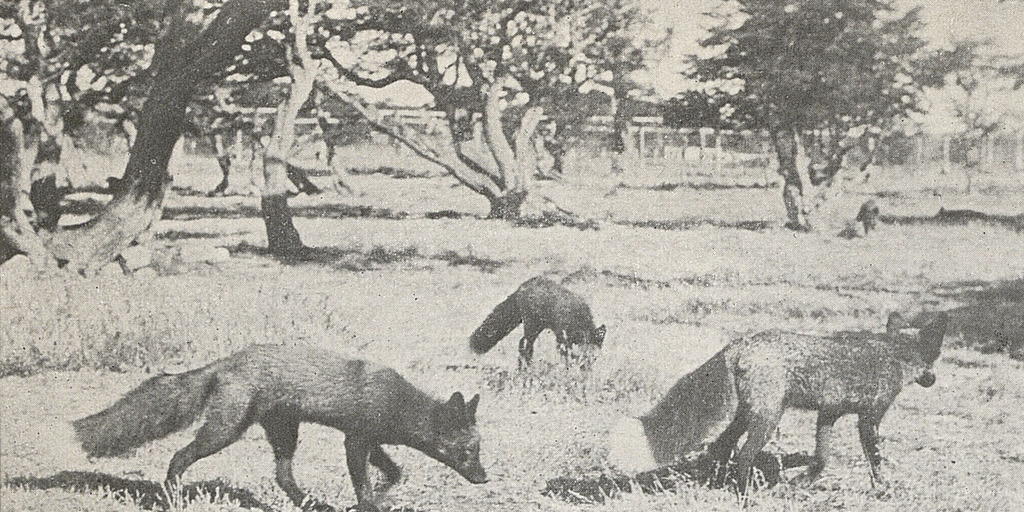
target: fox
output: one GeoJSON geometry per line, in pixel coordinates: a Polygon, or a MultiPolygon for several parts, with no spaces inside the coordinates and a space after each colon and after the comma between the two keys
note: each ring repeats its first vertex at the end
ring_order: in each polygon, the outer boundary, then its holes
{"type": "MultiPolygon", "coordinates": [[[[523,335],[519,343],[519,368],[523,369],[532,363],[535,340],[543,330],[550,329],[554,332],[559,352],[568,367],[573,346],[579,345],[591,351],[602,346],[606,332],[606,326],[595,327],[590,307],[583,298],[561,285],[542,276],[536,276],[522,283],[517,290],[496,306],[483,322],[470,336],[470,346],[475,353],[482,354],[491,349],[518,325],[523,323],[523,335]]],[[[592,362],[592,355],[583,360],[586,367],[592,362]]]]}
{"type": "Polygon", "coordinates": [[[899,312],[889,315],[885,332],[839,332],[829,336],[769,330],[734,340],[695,370],[679,379],[662,399],[641,417],[621,420],[610,432],[609,462],[623,471],[642,472],[674,463],[703,448],[719,468],[726,468],[741,435],[747,433],[747,440],[735,455],[734,483],[740,494],[745,493],[754,461],[788,407],[817,411],[816,449],[805,477],[812,482],[821,474],[831,458],[831,430],[838,417],[856,413],[861,445],[869,463],[872,486],[884,483],[880,473],[881,458],[878,447],[878,424],[904,386],[915,382],[928,388],[937,380],[931,368],[938,357],[949,317],[943,311],[921,328],[916,336],[900,332],[907,324],[899,312]]]}
{"type": "Polygon", "coordinates": [[[877,229],[877,221],[880,214],[880,209],[876,202],[872,199],[868,199],[861,206],[855,219],[856,222],[862,223],[865,237],[872,229],[877,229]]]}
{"type": "Polygon", "coordinates": [[[401,468],[383,451],[381,444],[409,446],[450,467],[471,483],[482,484],[489,480],[480,461],[480,437],[475,420],[480,394],[467,401],[458,390],[446,401],[436,399],[416,388],[391,367],[357,359],[348,359],[328,350],[276,345],[253,345],[198,369],[151,377],[106,409],[71,423],[86,454],[92,457],[121,456],[142,445],[190,426],[202,412],[206,420],[197,430],[194,440],[172,456],[165,481],[175,484],[192,464],[217,452],[238,440],[254,422],[262,425],[274,455],[276,482],[296,505],[301,507],[305,496],[292,475],[292,461],[297,445],[299,424],[304,422],[320,424],[343,431],[346,461],[357,499],[358,510],[379,511],[367,472],[368,462],[382,471],[384,491],[401,479],[401,468]]]}

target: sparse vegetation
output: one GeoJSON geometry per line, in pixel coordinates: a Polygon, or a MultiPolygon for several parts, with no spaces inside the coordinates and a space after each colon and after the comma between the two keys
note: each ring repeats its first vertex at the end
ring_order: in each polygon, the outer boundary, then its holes
{"type": "MultiPolygon", "coordinates": [[[[915,314],[923,308],[956,310],[934,388],[907,388],[881,426],[890,488],[872,489],[852,425],[840,421],[837,454],[845,460],[814,486],[799,482],[800,467],[783,471],[780,483],[751,495],[748,510],[859,510],[1012,509],[1023,499],[1020,443],[1022,366],[1017,338],[1004,342],[1001,333],[1018,333],[1024,254],[1020,231],[1000,224],[884,223],[868,237],[848,241],[824,233],[795,235],[778,224],[775,189],[684,186],[620,190],[616,196],[603,196],[616,176],[542,183],[543,193],[574,190],[563,202],[583,219],[612,219],[591,230],[557,224],[539,229],[484,219],[489,205],[444,177],[411,180],[372,174],[346,177],[358,194],[295,199],[296,223],[310,249],[294,258],[271,258],[252,199],[172,195],[150,242],[154,272],[104,273],[92,279],[3,274],[0,284],[0,394],[4,395],[2,454],[4,509],[215,510],[294,510],[273,482],[273,458],[260,428],[186,472],[186,491],[167,506],[158,490],[171,454],[190,439],[183,434],[145,446],[130,458],[77,461],[49,426],[95,412],[153,373],[193,368],[252,343],[317,345],[390,364],[438,397],[456,390],[482,392],[483,460],[493,481],[476,487],[419,454],[389,448],[408,476],[390,495],[390,504],[401,510],[742,510],[743,504],[732,492],[651,474],[630,482],[607,467],[605,437],[617,417],[646,410],[682,374],[698,365],[735,334],[771,328],[805,331],[879,329],[890,310],[915,314]],[[590,374],[563,368],[549,332],[541,336],[532,368],[516,372],[515,343],[501,344],[483,357],[469,354],[467,336],[496,302],[527,277],[545,273],[588,299],[596,321],[609,325],[605,345],[590,374]],[[182,249],[196,247],[227,247],[232,257],[220,262],[182,262],[182,249]],[[47,458],[47,445],[60,445],[61,454],[47,458]],[[461,215],[428,216],[442,210],[461,215]],[[672,229],[650,229],[685,221],[672,229]]],[[[339,508],[354,503],[339,433],[305,426],[295,476],[317,501],[339,508]]],[[[899,208],[899,215],[930,217],[939,209],[933,195],[917,183],[893,179],[874,196],[884,212],[899,208]]],[[[813,415],[790,411],[764,460],[789,460],[813,449],[813,415]]],[[[216,163],[198,161],[175,178],[190,189],[205,190],[215,185],[216,163]]],[[[990,204],[1019,202],[1021,190],[992,189],[990,204]]]]}

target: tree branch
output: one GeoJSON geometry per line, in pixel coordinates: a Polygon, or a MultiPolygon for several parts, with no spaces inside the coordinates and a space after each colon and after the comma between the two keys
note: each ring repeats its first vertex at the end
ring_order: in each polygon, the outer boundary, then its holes
{"type": "Polygon", "coordinates": [[[321,76],[320,83],[326,87],[337,97],[349,105],[376,129],[394,138],[414,151],[417,155],[442,167],[460,182],[472,190],[490,199],[498,196],[495,186],[485,180],[483,176],[463,168],[450,157],[445,155],[418,139],[403,134],[399,128],[393,125],[373,107],[335,81],[321,76]]]}
{"type": "Polygon", "coordinates": [[[489,85],[485,93],[485,108],[483,114],[483,130],[484,138],[498,168],[503,184],[509,188],[520,190],[526,186],[523,178],[517,171],[516,155],[505,136],[501,118],[500,98],[503,88],[500,81],[496,81],[489,85]]]}

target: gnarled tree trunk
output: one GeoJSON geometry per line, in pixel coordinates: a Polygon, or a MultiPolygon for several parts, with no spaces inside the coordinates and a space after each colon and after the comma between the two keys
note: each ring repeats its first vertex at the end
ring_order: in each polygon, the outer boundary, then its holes
{"type": "Polygon", "coordinates": [[[171,181],[167,167],[174,146],[182,132],[186,106],[197,87],[216,73],[226,69],[240,50],[247,34],[265,20],[271,10],[271,0],[228,0],[208,25],[202,17],[203,7],[189,2],[176,2],[158,42],[152,65],[154,79],[150,94],[141,111],[138,131],[120,188],[102,213],[84,224],[55,231],[46,241],[49,251],[57,260],[65,262],[70,270],[89,274],[112,260],[161,216],[163,198],[171,181]]]}
{"type": "Polygon", "coordinates": [[[786,226],[793,230],[806,231],[810,229],[804,208],[803,197],[804,181],[800,176],[798,158],[799,146],[798,137],[795,131],[782,129],[772,131],[771,136],[778,160],[779,167],[776,171],[783,177],[783,202],[786,210],[787,220],[786,226]]]}
{"type": "Polygon", "coordinates": [[[788,129],[778,129],[771,133],[779,164],[778,172],[783,178],[783,200],[787,215],[787,228],[807,232],[823,222],[817,218],[822,216],[823,206],[840,194],[842,178],[851,172],[863,174],[870,163],[872,150],[867,147],[865,135],[840,134],[838,129],[827,130],[813,137],[788,129]],[[810,145],[814,151],[814,158],[809,157],[804,149],[810,145]],[[846,158],[856,153],[858,158],[846,158]]]}
{"type": "MultiPolygon", "coordinates": [[[[336,80],[324,79],[322,84],[366,119],[374,128],[386,133],[411,149],[418,155],[439,165],[463,185],[486,198],[490,204],[489,218],[512,219],[519,217],[528,196],[529,177],[537,166],[537,154],[532,139],[543,116],[543,109],[535,106],[526,109],[514,138],[515,148],[510,144],[503,129],[501,103],[503,85],[501,79],[490,83],[484,92],[484,106],[481,117],[472,121],[473,134],[465,140],[456,136],[454,127],[460,120],[456,112],[464,109],[457,105],[451,105],[448,114],[450,130],[442,143],[428,142],[414,133],[404,130],[398,123],[383,115],[356,94],[348,90],[336,80]]],[[[362,80],[350,74],[345,74],[358,84],[375,86],[373,80],[362,80]]]]}
{"type": "Polygon", "coordinates": [[[31,165],[26,161],[26,156],[23,125],[6,101],[0,101],[0,264],[18,253],[26,254],[38,267],[55,266],[55,262],[50,256],[40,237],[36,233],[25,212],[32,208],[29,202],[28,179],[31,165]]]}

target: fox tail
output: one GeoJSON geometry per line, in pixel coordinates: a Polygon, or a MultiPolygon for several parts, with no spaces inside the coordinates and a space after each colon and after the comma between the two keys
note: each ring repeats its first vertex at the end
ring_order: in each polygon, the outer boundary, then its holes
{"type": "Polygon", "coordinates": [[[179,374],[156,376],[144,382],[108,408],[95,414],[74,421],[73,426],[85,452],[94,457],[122,455],[150,441],[158,439],[191,425],[203,408],[216,383],[216,375],[207,367],[179,374]]]}
{"type": "Polygon", "coordinates": [[[679,461],[689,453],[702,448],[705,443],[714,439],[734,417],[738,404],[734,375],[724,348],[694,371],[682,377],[654,407],[641,417],[624,419],[612,430],[609,445],[609,461],[623,471],[634,472],[648,471],[679,461]]]}
{"type": "Polygon", "coordinates": [[[470,345],[473,351],[479,354],[485,353],[496,345],[499,341],[510,333],[522,320],[522,316],[517,305],[516,292],[509,296],[495,307],[493,311],[487,316],[483,322],[470,336],[470,345]]]}

